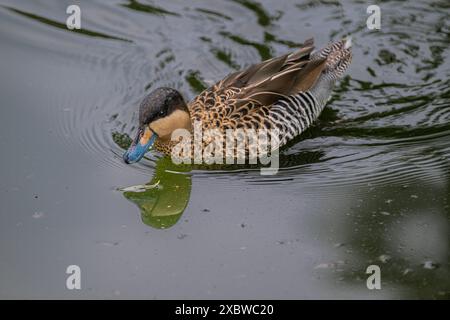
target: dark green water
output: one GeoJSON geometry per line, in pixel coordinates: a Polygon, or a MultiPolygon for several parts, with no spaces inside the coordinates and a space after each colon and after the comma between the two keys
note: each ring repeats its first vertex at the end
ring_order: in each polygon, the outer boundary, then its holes
{"type": "Polygon", "coordinates": [[[0,168],[0,298],[437,298],[450,298],[449,234],[450,204],[450,7],[447,1],[380,1],[382,14],[381,31],[366,29],[367,1],[169,1],[77,1],[82,10],[82,31],[74,32],[65,28],[67,1],[0,1],[0,145],[2,162],[0,168]],[[274,176],[261,176],[257,168],[207,170],[200,168],[178,170],[155,154],[136,165],[125,165],[121,158],[126,135],[133,134],[138,104],[145,94],[161,85],[177,88],[189,99],[230,72],[291,50],[311,36],[319,47],[348,34],[353,35],[353,63],[317,124],[282,152],[280,172],[274,176]],[[65,286],[67,265],[78,264],[82,271],[82,290],[69,291],[65,286]],[[372,264],[380,265],[382,290],[367,290],[365,269],[372,264]],[[138,193],[132,188],[125,192],[117,189],[146,184],[154,186],[138,193]]]}

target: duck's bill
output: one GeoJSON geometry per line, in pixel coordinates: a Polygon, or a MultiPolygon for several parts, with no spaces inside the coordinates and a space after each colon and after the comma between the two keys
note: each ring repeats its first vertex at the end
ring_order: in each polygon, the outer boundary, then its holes
{"type": "Polygon", "coordinates": [[[150,150],[158,135],[147,127],[143,129],[139,129],[139,130],[135,139],[129,148],[123,156],[124,162],[128,164],[137,162],[142,159],[146,152],[150,150]]]}

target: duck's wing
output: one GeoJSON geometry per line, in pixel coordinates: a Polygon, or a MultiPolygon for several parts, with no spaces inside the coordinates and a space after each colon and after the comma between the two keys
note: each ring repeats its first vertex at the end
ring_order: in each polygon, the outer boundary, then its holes
{"type": "Polygon", "coordinates": [[[295,52],[270,59],[254,65],[242,71],[236,72],[229,75],[197,96],[189,105],[191,116],[194,120],[201,120],[209,126],[231,128],[244,126],[248,123],[252,123],[258,128],[262,123],[266,126],[265,121],[270,108],[276,101],[298,92],[307,90],[313,86],[325,66],[325,59],[311,59],[311,53],[314,49],[313,39],[309,39],[295,52]]]}
{"type": "Polygon", "coordinates": [[[300,49],[293,53],[271,59],[252,66],[245,70],[231,74],[217,84],[216,83],[215,89],[218,93],[233,88],[239,89],[233,98],[239,100],[238,106],[244,104],[250,100],[256,100],[262,105],[269,106],[279,99],[302,91],[306,91],[313,86],[325,66],[326,59],[317,59],[311,60],[311,53],[314,48],[313,43],[313,39],[308,39],[300,49]]]}

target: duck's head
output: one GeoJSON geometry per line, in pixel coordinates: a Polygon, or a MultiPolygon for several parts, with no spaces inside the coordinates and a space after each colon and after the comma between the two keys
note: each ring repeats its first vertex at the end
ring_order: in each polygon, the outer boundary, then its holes
{"type": "Polygon", "coordinates": [[[139,124],[136,136],[131,145],[122,157],[127,164],[131,163],[138,162],[157,140],[163,143],[170,141],[172,132],[180,128],[191,129],[191,122],[188,108],[181,94],[177,90],[163,87],[155,90],[145,97],[139,107],[139,124]]]}

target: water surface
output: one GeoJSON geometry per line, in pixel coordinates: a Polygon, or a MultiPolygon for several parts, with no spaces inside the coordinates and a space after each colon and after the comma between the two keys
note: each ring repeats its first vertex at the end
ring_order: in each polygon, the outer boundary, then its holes
{"type": "Polygon", "coordinates": [[[0,1],[0,97],[0,147],[2,151],[0,178],[0,298],[372,298],[450,298],[449,240],[450,128],[450,8],[447,1],[385,1],[380,4],[382,12],[381,30],[367,30],[366,1],[216,1],[79,1],[82,12],[82,30],[76,32],[65,29],[66,1],[0,1]],[[121,158],[127,135],[132,135],[137,121],[137,105],[148,92],[163,85],[177,88],[188,100],[230,72],[292,50],[312,36],[319,47],[351,33],[354,40],[352,64],[316,125],[282,151],[279,174],[261,177],[257,168],[211,170],[196,168],[175,173],[157,153],[135,165],[125,165],[121,158]],[[68,291],[65,286],[67,265],[78,264],[82,271],[82,291],[68,291]],[[372,264],[381,266],[382,290],[367,290],[365,269],[372,264]],[[141,194],[117,190],[133,186],[159,183],[159,189],[149,189],[141,194]],[[184,192],[169,192],[179,186],[184,192]]]}

